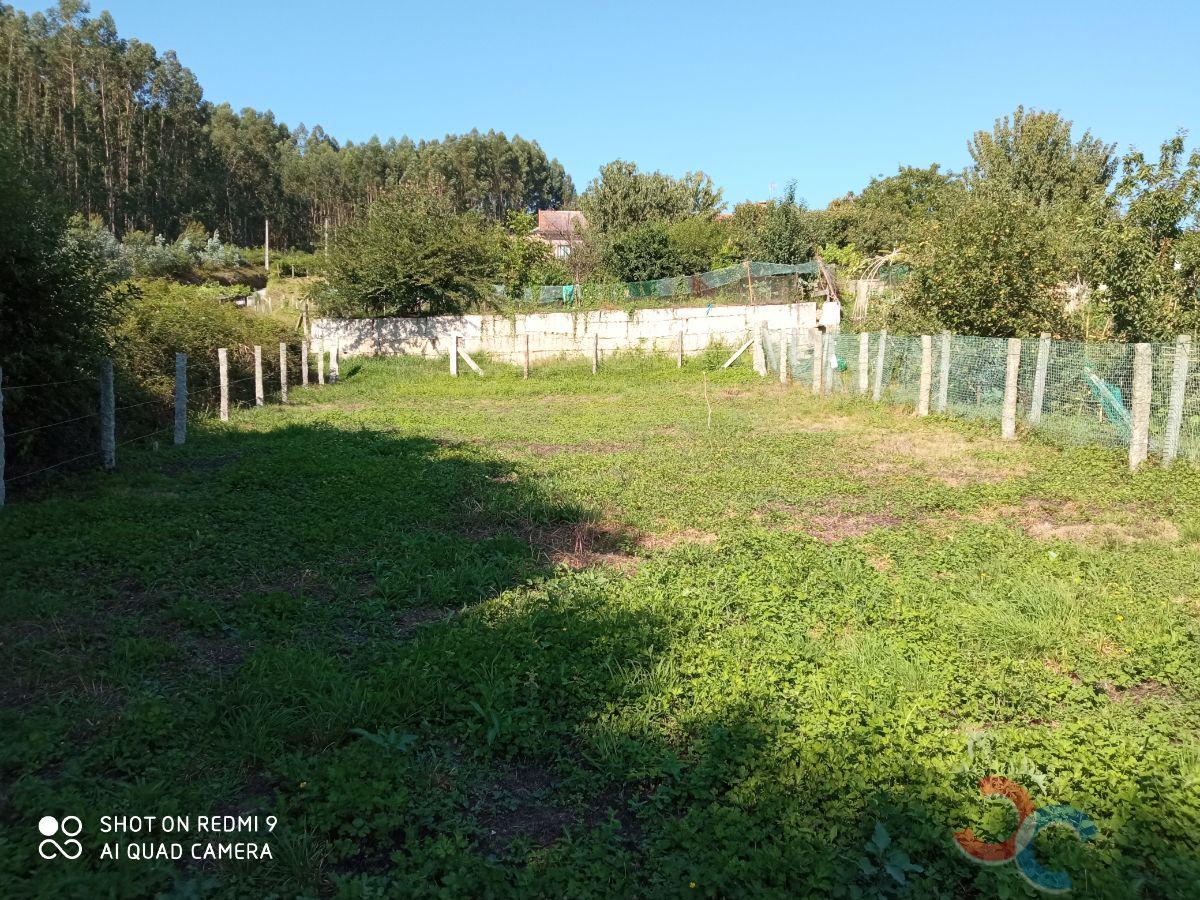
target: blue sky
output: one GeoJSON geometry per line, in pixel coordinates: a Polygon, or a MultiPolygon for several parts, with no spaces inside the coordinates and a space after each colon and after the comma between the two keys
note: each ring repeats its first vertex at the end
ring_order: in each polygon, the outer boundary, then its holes
{"type": "MultiPolygon", "coordinates": [[[[112,11],[120,32],[178,52],[213,101],[273,110],[287,124],[319,124],[339,139],[365,140],[374,134],[431,138],[476,127],[531,137],[562,162],[581,191],[604,162],[619,157],[676,175],[695,168],[709,172],[731,201],[766,198],[793,179],[806,201],[818,206],[904,164],[963,167],[968,138],[1019,104],[1058,111],[1105,140],[1150,151],[1179,128],[1200,132],[1200,6],[1173,0],[1143,5],[1109,2],[910,3],[664,2],[557,3],[449,2],[208,0],[203,3],[109,0],[91,6],[112,11]]],[[[43,9],[50,3],[16,0],[22,10],[43,9]]]]}

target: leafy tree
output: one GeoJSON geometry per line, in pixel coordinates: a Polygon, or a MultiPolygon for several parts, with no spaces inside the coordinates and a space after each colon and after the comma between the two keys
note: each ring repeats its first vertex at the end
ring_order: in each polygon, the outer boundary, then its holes
{"type": "Polygon", "coordinates": [[[925,240],[915,249],[913,274],[905,288],[911,307],[927,306],[945,327],[961,333],[988,336],[1028,335],[1055,328],[1061,312],[1052,290],[1062,279],[1064,263],[1061,243],[1057,242],[1051,213],[1022,194],[1003,186],[977,187],[963,194],[929,226],[925,240]]]}
{"type": "Polygon", "coordinates": [[[991,132],[978,131],[968,146],[975,167],[967,174],[970,184],[987,183],[1004,187],[1035,203],[1075,207],[1103,203],[1117,166],[1114,145],[1104,143],[1086,131],[1077,141],[1072,139],[1072,123],[1057,113],[1025,109],[1019,105],[1012,116],[997,120],[991,132]]]}
{"type": "Polygon", "coordinates": [[[1122,160],[1122,174],[1113,195],[1125,213],[1112,218],[1096,233],[1094,278],[1103,285],[1098,295],[1107,302],[1118,333],[1130,340],[1167,339],[1180,330],[1195,329],[1200,323],[1200,186],[1200,150],[1194,151],[1185,161],[1182,135],[1163,143],[1157,162],[1147,161],[1143,154],[1133,150],[1122,160]]]}
{"type": "Polygon", "coordinates": [[[619,282],[631,282],[670,277],[685,274],[685,261],[671,241],[670,232],[667,224],[659,219],[632,226],[613,238],[602,258],[605,269],[619,282]]]}
{"type": "Polygon", "coordinates": [[[670,223],[667,227],[669,241],[680,261],[683,271],[688,274],[706,271],[739,262],[741,257],[727,251],[731,230],[726,223],[707,216],[691,216],[670,223]]]}
{"type": "Polygon", "coordinates": [[[941,172],[938,163],[925,168],[902,166],[896,175],[883,178],[873,178],[860,194],[833,202],[821,216],[833,230],[824,236],[825,241],[853,245],[868,255],[889,252],[898,247],[909,245],[920,235],[930,222],[962,189],[962,182],[957,176],[941,172]]]}
{"type": "Polygon", "coordinates": [[[495,253],[499,261],[501,279],[510,298],[521,298],[525,289],[547,284],[565,284],[570,278],[568,271],[554,259],[549,246],[542,241],[531,239],[531,235],[536,226],[536,221],[532,214],[524,211],[509,212],[507,227],[495,231],[498,246],[495,253]]]}
{"type": "Polygon", "coordinates": [[[333,245],[327,270],[328,286],[316,296],[321,309],[328,314],[342,316],[404,316],[460,313],[471,304],[488,299],[496,270],[494,234],[483,216],[476,212],[457,213],[447,190],[408,184],[376,201],[364,216],[342,229],[333,245]]]}
{"type": "Polygon", "coordinates": [[[637,225],[657,220],[670,221],[693,215],[711,216],[724,207],[720,190],[715,188],[710,177],[701,172],[687,173],[681,180],[656,172],[639,172],[635,163],[617,160],[602,167],[598,178],[592,181],[580,199],[580,205],[588,220],[590,228],[615,235],[637,225]]]}
{"type": "Polygon", "coordinates": [[[795,186],[790,184],[781,199],[759,204],[745,203],[735,208],[732,224],[736,247],[743,257],[765,262],[794,263],[810,260],[813,256],[818,235],[818,220],[795,195],[795,186]]]}

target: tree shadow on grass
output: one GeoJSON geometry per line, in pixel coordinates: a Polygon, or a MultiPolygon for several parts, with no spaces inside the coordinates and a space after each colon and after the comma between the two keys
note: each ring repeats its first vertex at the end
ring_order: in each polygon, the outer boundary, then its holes
{"type": "MultiPolygon", "coordinates": [[[[481,448],[375,431],[291,425],[269,433],[214,433],[110,480],[95,475],[78,495],[47,500],[0,523],[13,566],[3,572],[11,689],[2,724],[12,740],[0,763],[9,790],[0,818],[8,855],[0,877],[63,893],[339,893],[349,896],[734,896],[982,896],[1025,891],[1011,870],[978,868],[958,855],[949,838],[980,803],[970,776],[952,782],[903,743],[907,738],[887,708],[830,701],[820,717],[800,718],[797,698],[774,700],[796,678],[820,693],[823,675],[801,639],[775,662],[755,658],[756,614],[743,597],[722,595],[722,572],[739,572],[761,547],[678,548],[631,571],[603,565],[572,573],[556,565],[577,551],[562,535],[606,542],[598,556],[629,550],[622,535],[598,527],[596,512],[549,497],[535,478],[481,448]],[[81,814],[91,836],[100,814],[276,814],[278,831],[240,836],[272,844],[270,862],[99,861],[95,837],[82,860],[51,869],[37,862],[29,828],[48,809],[81,814]]],[[[1194,860],[1175,854],[1159,896],[1197,874],[1194,860]]],[[[798,542],[796,570],[827,565],[831,549],[798,542]]],[[[1129,821],[1151,829],[1155,811],[1151,801],[1134,803],[1129,821]]],[[[1119,896],[1111,871],[1100,868],[1101,895],[1119,896]]],[[[1164,854],[1183,846],[1174,833],[1160,841],[1164,854]]]]}

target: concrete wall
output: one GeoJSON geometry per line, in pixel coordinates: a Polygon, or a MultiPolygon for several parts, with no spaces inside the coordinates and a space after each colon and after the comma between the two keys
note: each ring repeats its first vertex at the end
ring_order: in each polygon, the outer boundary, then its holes
{"type": "Polygon", "coordinates": [[[460,335],[462,347],[469,353],[483,352],[493,357],[517,362],[524,350],[523,336],[528,334],[533,361],[591,351],[593,335],[597,335],[601,354],[628,349],[676,352],[680,333],[684,334],[684,354],[697,354],[712,344],[738,345],[763,323],[770,329],[799,328],[801,341],[807,341],[808,329],[816,325],[817,313],[815,303],[746,306],[720,306],[637,310],[631,314],[621,310],[607,311],[536,313],[510,317],[489,315],[444,316],[423,318],[317,319],[311,323],[312,340],[337,340],[342,355],[411,355],[436,356],[449,354],[453,334],[460,335]]]}

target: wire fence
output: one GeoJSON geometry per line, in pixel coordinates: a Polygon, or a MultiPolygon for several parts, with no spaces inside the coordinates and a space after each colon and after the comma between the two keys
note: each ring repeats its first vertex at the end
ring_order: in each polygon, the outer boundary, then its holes
{"type": "MultiPolygon", "coordinates": [[[[865,394],[885,404],[920,407],[923,368],[929,365],[929,409],[934,412],[967,419],[1003,422],[1007,400],[1023,428],[1062,444],[1129,449],[1138,438],[1136,390],[1137,346],[1132,344],[1055,341],[1045,337],[1021,340],[1014,392],[1007,391],[1009,339],[944,334],[928,336],[928,351],[921,336],[841,332],[826,336],[820,388],[824,393],[865,394]]],[[[1200,460],[1200,363],[1187,337],[1173,343],[1144,344],[1149,366],[1149,389],[1144,398],[1148,417],[1144,438],[1149,454],[1200,460]]],[[[816,349],[823,340],[816,329],[762,331],[759,336],[767,370],[779,376],[784,359],[791,381],[814,384],[814,362],[823,356],[816,349]]]]}
{"type": "Polygon", "coordinates": [[[282,344],[278,353],[263,353],[261,348],[235,348],[255,354],[255,374],[230,379],[228,350],[213,351],[196,361],[177,353],[175,372],[155,375],[132,392],[136,400],[121,403],[111,361],[104,362],[97,377],[10,385],[0,370],[0,505],[4,505],[7,485],[27,483],[47,473],[97,462],[107,469],[116,468],[116,449],[171,433],[175,444],[185,443],[188,422],[216,416],[228,420],[230,410],[273,401],[286,402],[289,388],[336,382],[339,377],[339,349],[336,343],[311,346],[306,341],[297,346],[282,344]],[[26,396],[32,390],[85,382],[99,389],[94,395],[97,407],[67,417],[5,431],[3,400],[26,396]],[[53,445],[59,449],[58,458],[39,458],[34,466],[27,465],[15,471],[6,466],[6,455],[19,458],[15,449],[21,441],[61,428],[68,432],[53,445]],[[147,389],[162,393],[141,400],[147,389]],[[253,382],[252,392],[243,386],[253,382]]]}

